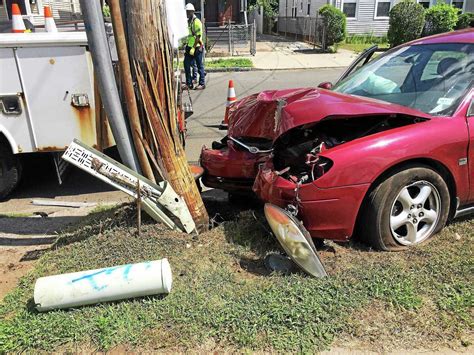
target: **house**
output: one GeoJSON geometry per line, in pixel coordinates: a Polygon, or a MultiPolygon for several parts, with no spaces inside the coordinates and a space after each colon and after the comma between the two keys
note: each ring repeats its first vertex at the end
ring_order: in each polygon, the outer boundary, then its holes
{"type": "Polygon", "coordinates": [[[35,25],[40,25],[44,24],[44,6],[48,5],[52,7],[53,17],[58,21],[68,21],[80,18],[80,9],[79,0],[0,0],[0,22],[8,21],[11,20],[11,7],[12,3],[17,3],[19,6],[23,16],[35,25]]]}
{"type": "Polygon", "coordinates": [[[242,23],[245,19],[244,13],[247,9],[247,0],[186,0],[186,3],[191,3],[195,6],[198,16],[202,17],[202,12],[201,7],[204,6],[204,16],[205,22],[208,27],[222,26],[230,21],[233,23],[242,23]]]}
{"type": "MultiPolygon", "coordinates": [[[[297,19],[303,17],[316,17],[319,8],[326,4],[330,4],[340,9],[346,14],[347,20],[347,31],[349,35],[358,35],[371,34],[377,36],[381,36],[386,35],[389,25],[389,11],[399,0],[279,0],[279,18],[292,18],[297,19]]],[[[474,0],[415,0],[426,8],[433,6],[439,1],[443,1],[458,8],[463,12],[474,12],[474,0]]]]}

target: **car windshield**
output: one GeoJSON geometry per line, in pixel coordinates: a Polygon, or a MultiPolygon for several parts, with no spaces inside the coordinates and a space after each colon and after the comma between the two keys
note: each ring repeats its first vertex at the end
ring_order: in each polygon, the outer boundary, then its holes
{"type": "Polygon", "coordinates": [[[474,44],[451,43],[447,44],[432,44],[408,46],[393,50],[375,59],[359,69],[340,82],[332,89],[337,92],[382,100],[416,109],[432,115],[447,116],[452,115],[467,92],[472,86],[474,78],[474,44]]]}

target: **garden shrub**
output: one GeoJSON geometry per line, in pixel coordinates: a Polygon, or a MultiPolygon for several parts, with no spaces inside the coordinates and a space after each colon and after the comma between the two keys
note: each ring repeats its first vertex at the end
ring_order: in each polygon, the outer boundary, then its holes
{"type": "Polygon", "coordinates": [[[391,9],[389,17],[389,29],[387,35],[388,41],[392,47],[414,40],[420,37],[425,23],[425,11],[422,5],[418,4],[413,0],[403,0],[397,4],[391,9]]]}
{"type": "Polygon", "coordinates": [[[453,31],[458,21],[458,15],[459,9],[445,3],[439,3],[425,11],[425,26],[423,31],[423,35],[426,36],[441,33],[453,31]]]}
{"type": "Polygon", "coordinates": [[[346,17],[342,11],[335,7],[331,5],[325,5],[319,9],[319,14],[323,20],[323,24],[326,29],[326,46],[331,46],[335,44],[344,40],[346,35],[346,17]]]}
{"type": "Polygon", "coordinates": [[[465,13],[458,16],[458,20],[455,28],[456,30],[463,29],[471,27],[474,27],[474,13],[465,13]]]}

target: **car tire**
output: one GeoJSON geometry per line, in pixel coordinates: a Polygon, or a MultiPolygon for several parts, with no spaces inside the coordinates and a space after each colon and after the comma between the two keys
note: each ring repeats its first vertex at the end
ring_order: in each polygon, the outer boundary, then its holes
{"type": "Polygon", "coordinates": [[[21,178],[22,166],[20,161],[17,156],[12,153],[9,148],[0,145],[0,200],[4,200],[17,186],[21,178]]]}
{"type": "Polygon", "coordinates": [[[359,229],[362,235],[376,250],[393,251],[404,250],[427,241],[444,227],[448,219],[450,204],[450,196],[447,184],[440,174],[428,167],[412,167],[395,173],[377,186],[369,195],[362,216],[362,224],[359,229]]]}

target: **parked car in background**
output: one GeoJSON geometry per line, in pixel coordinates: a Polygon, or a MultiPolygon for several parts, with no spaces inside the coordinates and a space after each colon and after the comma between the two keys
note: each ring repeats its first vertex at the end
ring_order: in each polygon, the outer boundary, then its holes
{"type": "Polygon", "coordinates": [[[230,110],[228,135],[220,142],[214,142],[212,149],[203,148],[200,161],[205,170],[203,184],[222,188],[233,193],[253,189],[261,199],[292,211],[300,219],[312,237],[346,241],[356,232],[374,247],[383,250],[400,250],[422,243],[441,230],[449,219],[474,211],[474,132],[471,127],[474,123],[474,30],[470,29],[420,39],[393,49],[371,60],[375,48],[367,51],[349,68],[335,85],[324,83],[317,88],[266,91],[248,97],[234,104],[230,110]]]}

